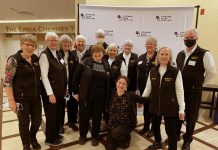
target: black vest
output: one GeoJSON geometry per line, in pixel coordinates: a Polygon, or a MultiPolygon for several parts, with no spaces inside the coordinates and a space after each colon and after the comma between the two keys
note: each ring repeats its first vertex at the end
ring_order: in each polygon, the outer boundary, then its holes
{"type": "Polygon", "coordinates": [[[151,99],[149,107],[149,111],[153,114],[160,116],[177,116],[179,111],[179,107],[176,95],[175,88],[175,83],[177,76],[179,70],[176,68],[172,66],[168,65],[167,69],[161,80],[161,85],[160,82],[160,75],[158,70],[159,66],[156,67],[151,69],[150,73],[150,77],[152,89],[151,94],[151,99]]]}
{"type": "Polygon", "coordinates": [[[202,85],[204,81],[204,75],[205,71],[203,63],[203,59],[204,55],[207,50],[205,50],[197,46],[197,47],[195,50],[189,57],[184,66],[185,55],[184,51],[179,52],[177,56],[176,63],[177,61],[177,66],[181,71],[182,73],[184,90],[185,92],[189,92],[194,90],[197,91],[201,91],[202,89],[202,85]]]}
{"type": "Polygon", "coordinates": [[[40,71],[39,62],[38,55],[37,57],[34,53],[31,57],[32,65],[28,62],[21,56],[22,50],[19,50],[16,54],[11,56],[12,57],[15,59],[16,59],[17,63],[16,71],[15,75],[13,79],[13,90],[15,99],[19,101],[20,100],[38,100],[40,97],[40,71]]]}
{"type": "Polygon", "coordinates": [[[58,60],[54,57],[50,49],[46,48],[42,53],[43,53],[47,56],[49,64],[48,77],[50,84],[52,88],[53,92],[56,97],[63,97],[66,93],[67,79],[66,68],[64,63],[60,63],[62,62],[59,60],[63,59],[58,52],[57,54],[58,60]]]}

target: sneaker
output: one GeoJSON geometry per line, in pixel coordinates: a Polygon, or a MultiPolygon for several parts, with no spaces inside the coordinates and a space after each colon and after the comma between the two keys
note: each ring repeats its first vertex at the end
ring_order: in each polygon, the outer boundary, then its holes
{"type": "Polygon", "coordinates": [[[80,136],[79,140],[79,144],[82,145],[84,145],[86,143],[87,139],[86,137],[82,137],[80,136]]]}
{"type": "Polygon", "coordinates": [[[154,135],[152,130],[149,130],[146,136],[146,137],[150,138],[148,137],[153,137],[154,135]]]}
{"type": "Polygon", "coordinates": [[[32,148],[38,150],[36,149],[41,149],[41,146],[38,142],[36,138],[32,138],[31,140],[30,138],[30,143],[32,146],[32,148]]]}
{"type": "Polygon", "coordinates": [[[139,134],[142,135],[146,134],[149,130],[150,129],[141,128],[143,129],[139,130],[139,134]]]}
{"type": "Polygon", "coordinates": [[[94,138],[92,138],[92,146],[98,146],[99,142],[98,139],[94,138]]]}
{"type": "Polygon", "coordinates": [[[55,140],[51,142],[50,142],[46,140],[45,141],[46,144],[52,146],[58,146],[62,145],[62,141],[57,139],[55,140]]]}
{"type": "Polygon", "coordinates": [[[153,150],[162,149],[162,143],[160,142],[155,142],[146,149],[148,150],[153,150]]]}
{"type": "Polygon", "coordinates": [[[79,130],[78,126],[77,126],[73,123],[68,125],[70,126],[69,127],[74,131],[78,131],[79,130]]]}

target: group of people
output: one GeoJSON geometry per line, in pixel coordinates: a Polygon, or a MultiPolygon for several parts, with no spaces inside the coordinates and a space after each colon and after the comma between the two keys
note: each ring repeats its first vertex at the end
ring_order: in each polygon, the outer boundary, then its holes
{"type": "Polygon", "coordinates": [[[192,28],[184,32],[184,39],[185,49],[178,53],[176,60],[176,66],[173,66],[172,50],[168,47],[162,47],[157,50],[157,39],[153,37],[148,37],[145,43],[146,52],[140,56],[132,52],[133,44],[132,40],[125,40],[123,47],[123,52],[119,54],[119,49],[115,43],[106,44],[104,31],[100,28],[96,33],[97,44],[92,45],[87,51],[86,46],[87,39],[82,35],[77,36],[75,42],[75,50],[71,51],[72,43],[72,39],[67,35],[62,35],[59,39],[57,34],[53,32],[48,32],[45,36],[46,49],[38,57],[33,53],[36,49],[37,40],[35,36],[28,34],[21,36],[20,44],[21,48],[18,52],[8,58],[6,67],[4,85],[6,93],[8,97],[9,106],[17,115],[19,123],[19,130],[24,150],[30,150],[30,145],[35,149],[42,149],[36,138],[36,134],[41,124],[41,98],[43,104],[46,120],[45,143],[54,146],[62,145],[64,129],[65,106],[67,111],[68,120],[67,125],[75,131],[80,131],[79,144],[84,145],[87,140],[87,135],[90,124],[90,119],[92,119],[91,129],[92,145],[96,147],[99,143],[99,135],[102,116],[108,127],[105,149],[110,150],[115,150],[119,147],[124,148],[128,148],[131,140],[131,131],[137,126],[137,103],[144,105],[144,126],[138,133],[142,135],[147,134],[147,138],[154,135],[155,142],[146,149],[154,150],[162,148],[162,140],[160,132],[160,128],[162,117],[164,118],[166,133],[168,137],[169,150],[177,150],[177,141],[180,140],[182,121],[187,120],[186,132],[183,136],[184,142],[182,148],[184,150],[189,150],[196,121],[197,121],[201,98],[202,90],[202,86],[209,83],[216,73],[216,69],[214,59],[209,51],[201,48],[197,45],[198,33],[196,29],[192,28]],[[134,94],[138,88],[141,95],[134,94]],[[19,109],[18,102],[23,106],[22,110],[19,109]],[[58,50],[58,44],[60,44],[60,50],[58,50]],[[79,127],[76,125],[78,119],[79,127]],[[29,126],[31,120],[31,126],[29,126]]]}

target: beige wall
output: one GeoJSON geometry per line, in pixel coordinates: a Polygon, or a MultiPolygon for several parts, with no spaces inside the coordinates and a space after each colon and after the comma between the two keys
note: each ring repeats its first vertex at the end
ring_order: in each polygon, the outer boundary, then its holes
{"type": "MultiPolygon", "coordinates": [[[[210,50],[214,57],[218,72],[218,13],[217,8],[218,4],[218,0],[119,0],[121,1],[115,0],[86,0],[86,3],[92,5],[100,5],[121,6],[193,6],[200,5],[200,9],[203,8],[205,9],[205,15],[199,15],[198,27],[199,33],[199,39],[198,44],[202,47],[206,49],[210,50]]],[[[213,80],[217,83],[218,83],[218,76],[213,80]]],[[[195,11],[193,23],[195,23],[195,19],[196,9],[195,10],[195,11]]],[[[192,26],[194,27],[195,24],[192,26]]]]}

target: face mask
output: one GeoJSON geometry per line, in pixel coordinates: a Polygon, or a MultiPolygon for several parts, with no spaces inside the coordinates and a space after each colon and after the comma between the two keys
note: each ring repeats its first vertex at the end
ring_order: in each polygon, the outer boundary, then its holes
{"type": "Polygon", "coordinates": [[[190,39],[188,40],[184,40],[184,44],[188,47],[191,47],[195,45],[196,43],[196,39],[190,39]]]}
{"type": "Polygon", "coordinates": [[[105,39],[103,38],[98,38],[97,41],[97,43],[99,43],[103,44],[105,39]]]}

